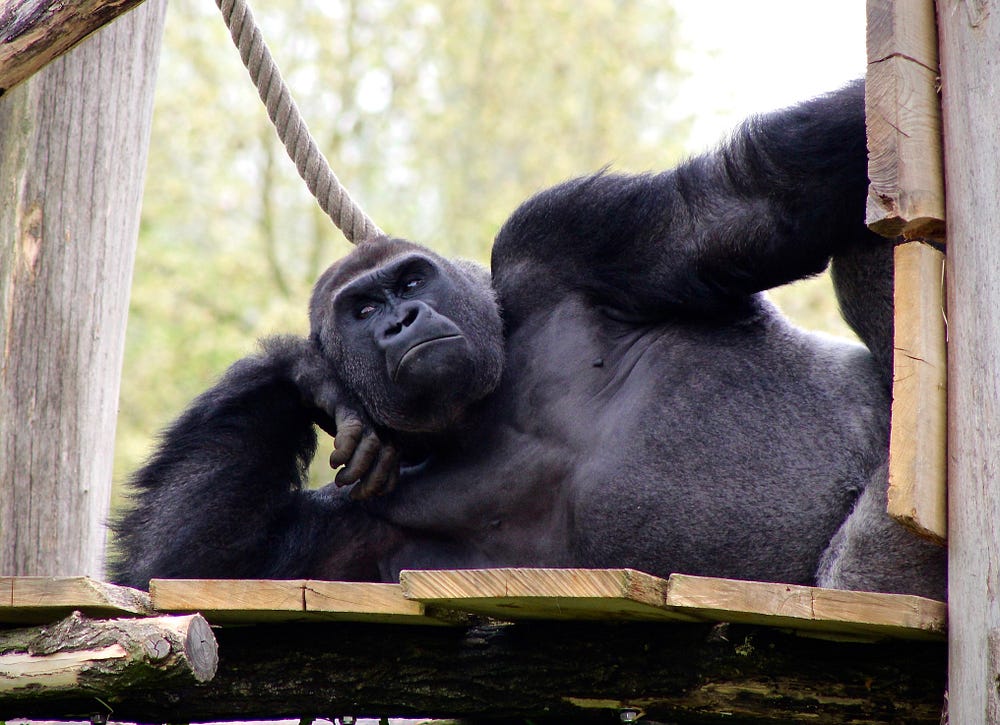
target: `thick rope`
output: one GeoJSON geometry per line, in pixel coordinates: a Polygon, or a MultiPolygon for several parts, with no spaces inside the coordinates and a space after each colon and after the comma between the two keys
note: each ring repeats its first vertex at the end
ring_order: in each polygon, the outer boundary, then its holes
{"type": "Polygon", "coordinates": [[[311,135],[279,71],[245,0],[216,0],[227,26],[280,138],[303,180],[322,208],[351,243],[358,244],[383,233],[349,195],[336,176],[311,135]]]}

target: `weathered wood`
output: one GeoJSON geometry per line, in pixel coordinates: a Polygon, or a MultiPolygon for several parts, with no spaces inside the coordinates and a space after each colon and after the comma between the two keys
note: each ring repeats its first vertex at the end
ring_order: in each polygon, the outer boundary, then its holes
{"type": "Polygon", "coordinates": [[[1000,723],[1000,699],[997,692],[1000,658],[994,648],[1000,633],[1000,369],[1000,243],[1000,164],[997,157],[1000,139],[1000,12],[995,3],[972,0],[965,2],[939,2],[938,19],[940,36],[948,218],[948,267],[947,284],[949,391],[948,395],[949,565],[950,655],[949,684],[950,722],[955,723],[1000,723]]]}
{"type": "Polygon", "coordinates": [[[869,168],[870,185],[867,216],[869,227],[883,235],[942,240],[944,229],[944,197],[940,129],[940,113],[937,92],[938,60],[933,0],[869,0],[867,29],[868,65],[866,84],[866,110],[868,122],[869,168]]]}
{"type": "Polygon", "coordinates": [[[69,50],[101,27],[139,4],[143,0],[78,0],[68,3],[55,0],[5,0],[0,6],[0,95],[20,83],[69,50]]]}
{"type": "Polygon", "coordinates": [[[895,302],[894,371],[888,500],[888,512],[915,533],[943,544],[947,534],[946,488],[947,402],[947,369],[945,336],[944,279],[945,260],[943,253],[929,245],[919,242],[911,242],[895,247],[894,298],[895,302]]]}
{"type": "Polygon", "coordinates": [[[153,608],[161,612],[200,612],[212,623],[242,623],[316,621],[337,621],[403,623],[437,625],[454,623],[455,617],[440,617],[426,610],[424,604],[404,598],[399,585],[393,584],[291,580],[183,580],[153,579],[149,585],[153,608]]]}
{"type": "Polygon", "coordinates": [[[819,634],[865,638],[893,637],[943,640],[945,635],[946,608],[944,603],[913,596],[843,591],[801,586],[676,575],[666,580],[629,570],[526,569],[487,569],[483,570],[403,571],[399,577],[405,595],[430,604],[507,620],[538,619],[591,620],[715,621],[788,627],[819,634]]]}
{"type": "Polygon", "coordinates": [[[0,624],[41,624],[50,623],[78,610],[92,617],[108,617],[128,615],[142,615],[152,613],[150,598],[146,593],[133,589],[100,582],[87,577],[0,577],[0,624]]]}
{"type": "MultiPolygon", "coordinates": [[[[154,83],[165,2],[156,0],[100,32],[0,99],[0,336],[0,570],[5,575],[99,575],[105,542],[119,383],[129,293],[151,117],[154,83]]],[[[1,13],[8,20],[30,6],[77,13],[88,3],[6,3],[1,13]]]]}
{"type": "MultiPolygon", "coordinates": [[[[291,717],[378,716],[505,718],[552,723],[620,723],[618,708],[643,710],[650,720],[679,723],[785,722],[852,723],[938,723],[943,699],[946,644],[940,642],[855,643],[805,639],[770,628],[679,623],[522,622],[512,625],[457,628],[335,623],[224,627],[216,631],[221,659],[215,679],[204,685],[155,688],[143,683],[96,695],[113,707],[115,720],[149,722],[202,721],[291,717]]],[[[0,699],[0,718],[85,716],[96,708],[94,699],[48,698],[11,704],[0,699]]]]}
{"type": "Polygon", "coordinates": [[[111,698],[118,689],[132,686],[135,681],[154,682],[164,686],[206,682],[214,676],[218,662],[217,644],[208,623],[199,615],[105,620],[92,620],[75,613],[55,625],[24,630],[0,631],[0,709],[16,708],[18,701],[40,698],[91,697],[100,692],[111,698]]]}

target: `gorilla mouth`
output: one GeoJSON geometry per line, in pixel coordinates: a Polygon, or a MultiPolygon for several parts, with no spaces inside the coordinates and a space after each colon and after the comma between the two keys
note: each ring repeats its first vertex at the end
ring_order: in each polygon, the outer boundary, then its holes
{"type": "Polygon", "coordinates": [[[443,342],[451,340],[462,339],[462,334],[448,334],[437,337],[435,337],[420,341],[408,349],[400,358],[396,365],[392,378],[394,382],[398,382],[400,371],[408,364],[414,362],[417,357],[428,347],[443,342]]]}

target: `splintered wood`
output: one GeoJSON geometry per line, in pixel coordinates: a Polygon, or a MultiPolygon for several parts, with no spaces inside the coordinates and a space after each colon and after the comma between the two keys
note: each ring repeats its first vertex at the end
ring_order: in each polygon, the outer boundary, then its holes
{"type": "Polygon", "coordinates": [[[823,635],[865,639],[889,637],[912,639],[944,639],[947,608],[944,603],[916,596],[846,591],[793,585],[731,580],[673,574],[666,580],[630,570],[530,569],[490,569],[484,570],[404,571],[399,577],[405,595],[421,602],[502,619],[620,620],[730,622],[790,628],[823,635]]]}
{"type": "Polygon", "coordinates": [[[937,92],[938,66],[937,39],[933,0],[911,0],[904,2],[889,0],[868,0],[866,103],[868,130],[870,191],[868,201],[867,224],[875,231],[886,236],[902,235],[908,238],[942,239],[944,235],[944,198],[940,108],[937,92]]]}
{"type": "Polygon", "coordinates": [[[0,577],[0,623],[11,624],[43,624],[52,622],[77,610],[93,617],[134,616],[152,613],[152,608],[148,595],[137,590],[105,583],[85,577],[0,577]]]}

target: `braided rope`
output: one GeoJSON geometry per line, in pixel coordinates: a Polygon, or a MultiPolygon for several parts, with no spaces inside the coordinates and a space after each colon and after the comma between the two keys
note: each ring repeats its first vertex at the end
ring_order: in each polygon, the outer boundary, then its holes
{"type": "Polygon", "coordinates": [[[322,208],[351,243],[358,244],[383,233],[350,196],[338,179],[310,133],[280,73],[245,0],[216,0],[225,22],[281,140],[300,175],[322,208]]]}

